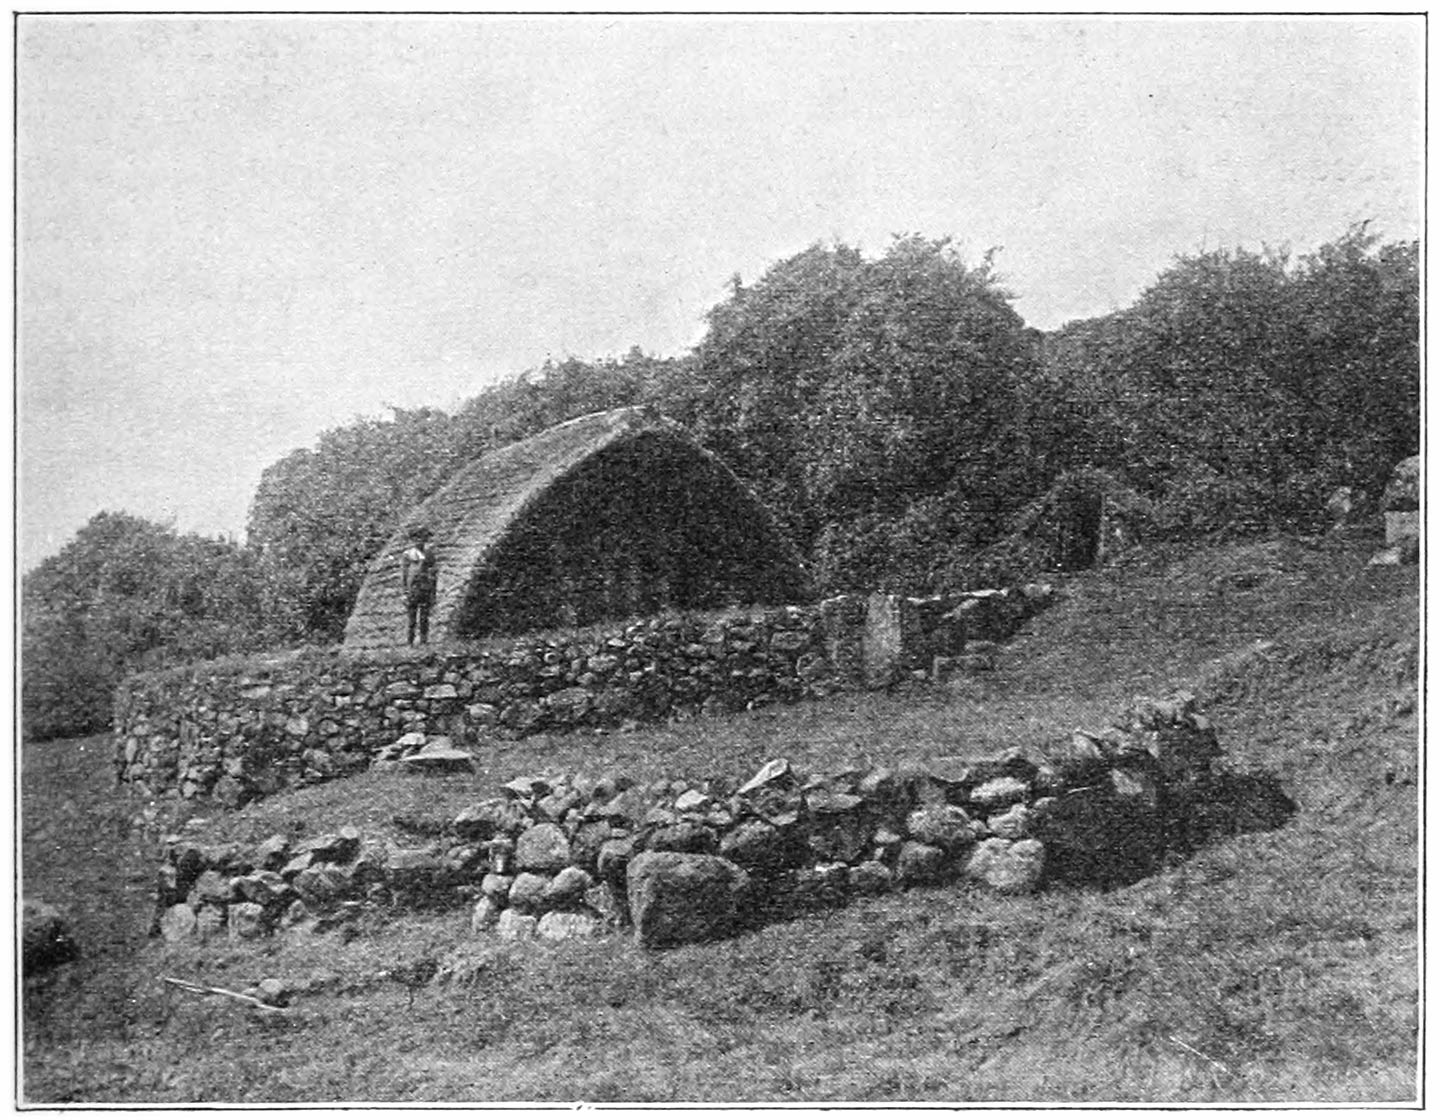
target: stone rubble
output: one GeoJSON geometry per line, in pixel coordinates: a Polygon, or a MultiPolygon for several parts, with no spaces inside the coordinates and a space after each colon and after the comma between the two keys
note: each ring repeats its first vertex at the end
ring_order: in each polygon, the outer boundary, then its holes
{"type": "Polygon", "coordinates": [[[1074,733],[1033,756],[1015,751],[983,759],[946,758],[903,767],[805,774],[783,758],[769,761],[747,780],[662,781],[640,786],[619,775],[526,774],[460,812],[436,842],[420,849],[375,845],[351,827],[299,842],[278,834],[252,846],[200,844],[182,834],[170,836],[157,878],[157,933],[175,943],[222,935],[242,939],[340,928],[368,909],[469,908],[474,934],[508,940],[583,938],[626,927],[648,948],[706,940],[759,924],[899,888],[967,881],[1002,893],[1029,894],[1049,881],[1120,882],[1154,870],[1174,838],[1186,836],[1186,813],[1214,798],[1221,752],[1215,731],[1187,692],[1161,700],[1137,698],[1111,728],[1074,733]]]}

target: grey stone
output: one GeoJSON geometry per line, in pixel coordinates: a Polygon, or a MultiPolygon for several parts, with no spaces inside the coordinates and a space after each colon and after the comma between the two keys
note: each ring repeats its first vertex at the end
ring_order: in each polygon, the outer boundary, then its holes
{"type": "Polygon", "coordinates": [[[286,862],[290,849],[290,842],[284,834],[275,834],[257,846],[255,853],[255,862],[258,867],[265,870],[279,870],[286,862]]]}
{"type": "Polygon", "coordinates": [[[576,866],[592,872],[597,871],[599,854],[605,843],[614,837],[616,831],[608,821],[591,821],[579,825],[571,838],[570,847],[571,862],[576,866]]]}
{"type": "Polygon", "coordinates": [[[1028,834],[1030,811],[1024,804],[1016,804],[1004,813],[993,816],[986,821],[986,828],[996,836],[1009,840],[1020,840],[1028,834]]]}
{"type": "Polygon", "coordinates": [[[474,758],[467,752],[456,748],[437,745],[437,741],[429,744],[423,749],[400,760],[401,769],[409,772],[442,774],[448,773],[474,772],[474,758]]]}
{"type": "Polygon", "coordinates": [[[511,908],[503,911],[498,918],[495,929],[496,934],[501,940],[518,941],[534,939],[539,919],[532,915],[520,913],[511,908]]]}
{"type": "Polygon", "coordinates": [[[1000,776],[984,783],[971,792],[970,801],[974,804],[988,810],[1002,809],[1013,803],[1024,800],[1029,795],[1029,787],[1027,783],[1011,776],[1000,776]]]}
{"type": "Polygon", "coordinates": [[[287,1006],[293,993],[290,986],[277,978],[267,978],[261,980],[254,990],[255,996],[268,1005],[275,1007],[282,1007],[287,1006]]]}
{"type": "Polygon", "coordinates": [[[597,870],[601,878],[613,882],[623,878],[627,867],[634,854],[634,842],[627,838],[615,838],[606,841],[602,844],[597,860],[597,870]]]}
{"type": "Polygon", "coordinates": [[[485,874],[482,880],[480,889],[484,896],[491,899],[499,906],[506,905],[514,880],[512,876],[493,873],[485,874]]]}
{"type": "Polygon", "coordinates": [[[279,926],[284,929],[290,929],[301,925],[311,919],[311,912],[304,902],[297,899],[285,910],[279,921],[279,926]]]}
{"type": "Polygon", "coordinates": [[[584,687],[570,687],[558,691],[548,696],[545,701],[546,706],[563,722],[578,722],[588,714],[594,705],[594,695],[584,687]]]}
{"type": "Polygon", "coordinates": [[[203,905],[196,911],[196,934],[202,942],[209,941],[224,931],[226,923],[226,907],[203,905]]]}
{"type": "Polygon", "coordinates": [[[838,812],[816,815],[810,822],[808,828],[808,842],[810,850],[823,861],[846,863],[857,862],[866,852],[872,835],[870,822],[864,814],[856,812],[838,812]]]}
{"type": "Polygon", "coordinates": [[[883,825],[877,827],[872,837],[873,851],[872,859],[889,864],[893,863],[904,840],[903,836],[887,826],[883,825]]]}
{"type": "Polygon", "coordinates": [[[646,793],[641,787],[632,787],[621,791],[608,800],[596,803],[589,815],[619,823],[638,822],[645,814],[650,804],[646,793]]]}
{"type": "Polygon", "coordinates": [[[238,895],[249,902],[267,906],[277,903],[291,892],[289,886],[281,875],[273,871],[256,871],[247,876],[240,877],[234,880],[238,895]]]}
{"type": "Polygon", "coordinates": [[[1214,730],[1207,726],[1199,729],[1182,725],[1159,729],[1149,737],[1148,752],[1158,764],[1160,776],[1167,783],[1180,783],[1193,781],[1208,774],[1212,765],[1223,753],[1214,730]]]}
{"type": "Polygon", "coordinates": [[[313,908],[323,908],[342,898],[349,885],[349,880],[340,867],[327,863],[316,863],[307,868],[294,878],[292,885],[303,901],[313,908]]]}
{"type": "Polygon", "coordinates": [[[628,905],[640,944],[648,948],[701,941],[731,933],[737,921],[739,900],[748,886],[748,875],[739,866],[717,856],[675,852],[642,852],[631,861],[628,872],[628,905]]]}
{"type": "Polygon", "coordinates": [[[966,864],[966,874],[998,891],[1015,894],[1032,892],[1038,884],[1043,871],[1045,851],[1042,842],[1032,839],[1010,841],[996,836],[981,842],[966,864]]]}
{"type": "Polygon", "coordinates": [[[791,897],[781,901],[781,909],[798,913],[811,910],[836,908],[844,904],[848,893],[849,882],[848,867],[842,863],[825,863],[798,869],[789,874],[785,887],[791,897]]]}
{"type": "Polygon", "coordinates": [[[542,904],[548,908],[564,908],[576,905],[582,900],[585,893],[593,884],[591,877],[582,869],[575,867],[566,867],[556,874],[545,887],[541,898],[542,904]]]}
{"type": "Polygon", "coordinates": [[[230,936],[235,939],[247,940],[262,937],[266,931],[264,921],[264,909],[260,904],[249,902],[241,902],[230,906],[228,912],[228,923],[230,936]]]}
{"type": "Polygon", "coordinates": [[[956,806],[947,804],[915,810],[906,818],[906,828],[912,838],[920,843],[952,852],[975,841],[979,832],[975,824],[964,810],[956,806]]]}
{"type": "Polygon", "coordinates": [[[920,884],[933,882],[940,878],[944,870],[945,854],[939,847],[911,840],[903,843],[897,856],[896,877],[904,885],[920,884]]]}
{"type": "Polygon", "coordinates": [[[674,806],[677,811],[682,813],[697,812],[707,809],[712,799],[706,794],[694,789],[689,789],[677,798],[674,806]]]}
{"type": "Polygon", "coordinates": [[[321,835],[299,844],[296,849],[297,856],[308,854],[316,861],[341,864],[350,862],[358,854],[360,846],[360,836],[358,830],[348,826],[335,833],[321,835]]]}
{"type": "Polygon", "coordinates": [[[548,913],[541,917],[535,929],[536,936],[543,940],[556,941],[590,938],[597,936],[602,932],[602,924],[598,918],[590,914],[557,910],[548,913]]]}
{"type": "Polygon", "coordinates": [[[545,890],[549,883],[549,877],[529,872],[523,872],[514,879],[509,891],[508,901],[511,908],[523,911],[532,911],[540,908],[545,890]]]}
{"type": "Polygon", "coordinates": [[[744,821],[723,837],[720,846],[720,855],[743,868],[752,871],[777,870],[787,863],[787,846],[780,830],[765,821],[744,821]]]}
{"type": "Polygon", "coordinates": [[[521,800],[529,800],[545,796],[551,788],[548,782],[537,776],[525,776],[516,778],[501,787],[509,796],[521,800]]]}
{"type": "Polygon", "coordinates": [[[850,891],[854,894],[863,895],[874,895],[886,893],[892,888],[894,875],[883,862],[869,860],[850,868],[848,875],[850,891]]]}
{"type": "Polygon", "coordinates": [[[646,845],[647,850],[699,853],[712,853],[718,848],[713,830],[694,821],[683,821],[656,830],[650,837],[646,845]]]}
{"type": "Polygon", "coordinates": [[[489,896],[484,896],[476,902],[472,912],[471,921],[471,931],[477,933],[486,931],[494,927],[498,921],[502,912],[502,906],[489,896]]]}
{"type": "Polygon", "coordinates": [[[745,783],[736,791],[740,795],[746,795],[767,786],[789,782],[794,779],[791,766],[787,759],[777,758],[766,763],[745,783]]]}
{"type": "Polygon", "coordinates": [[[546,818],[554,822],[560,822],[570,810],[580,805],[582,800],[578,793],[561,787],[557,789],[540,800],[536,807],[537,811],[546,818]]]}
{"type": "Polygon", "coordinates": [[[496,798],[472,805],[461,811],[451,824],[457,835],[465,839],[488,840],[498,834],[517,834],[525,825],[524,813],[512,802],[496,798]]]}
{"type": "Polygon", "coordinates": [[[523,871],[558,871],[570,862],[570,842],[558,824],[544,823],[533,826],[522,833],[517,841],[515,859],[517,868],[523,871]]]}
{"type": "Polygon", "coordinates": [[[210,869],[203,872],[192,887],[188,900],[193,905],[208,903],[226,904],[232,896],[231,880],[216,870],[210,869]]]}
{"type": "Polygon", "coordinates": [[[1159,787],[1153,776],[1141,770],[1116,768],[1109,773],[1115,797],[1127,805],[1137,806],[1147,813],[1156,813],[1159,808],[1159,787]]]}
{"type": "Polygon", "coordinates": [[[1382,496],[1381,505],[1386,512],[1406,511],[1418,511],[1420,504],[1420,497],[1422,470],[1420,457],[1416,455],[1399,461],[1393,469],[1382,496]]]}
{"type": "Polygon", "coordinates": [[[629,923],[628,912],[624,889],[611,882],[600,882],[588,889],[584,897],[585,904],[598,915],[608,925],[613,928],[619,928],[629,923]]]}

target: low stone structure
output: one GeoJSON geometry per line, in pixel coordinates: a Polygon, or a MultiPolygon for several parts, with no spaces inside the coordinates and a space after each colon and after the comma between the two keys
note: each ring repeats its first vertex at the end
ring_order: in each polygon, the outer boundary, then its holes
{"type": "Polygon", "coordinates": [[[1274,826],[1294,807],[1264,781],[1223,771],[1217,736],[1188,693],[1161,700],[1137,699],[1109,729],[1078,732],[1034,755],[1016,751],[983,760],[941,759],[902,768],[805,773],[777,758],[742,784],[730,778],[637,784],[618,776],[535,775],[519,778],[459,814],[435,842],[415,849],[373,843],[351,828],[301,841],[279,834],[256,846],[212,845],[170,836],[157,882],[156,931],[172,941],[267,937],[277,931],[322,932],[355,922],[366,908],[470,907],[476,935],[559,940],[627,929],[647,948],[707,940],[775,920],[914,885],[969,881],[1005,893],[1030,893],[1049,881],[1111,883],[1131,881],[1154,870],[1167,852],[1185,851],[1216,830],[1274,826]],[[1236,789],[1250,800],[1242,812],[1233,805],[1236,789]]]}
{"type": "Polygon", "coordinates": [[[744,709],[989,667],[985,655],[966,655],[966,649],[1007,635],[1053,597],[1049,587],[985,591],[945,599],[911,600],[893,596],[842,596],[812,605],[667,616],[581,632],[404,651],[308,650],[266,658],[237,658],[133,676],[121,683],[114,706],[117,775],[152,795],[209,796],[230,808],[277,791],[355,773],[377,763],[426,764],[415,754],[438,735],[450,739],[451,755],[427,759],[436,765],[464,765],[456,753],[486,740],[585,727],[611,727],[744,709]],[[875,618],[899,619],[893,628],[871,623],[875,618]]]}

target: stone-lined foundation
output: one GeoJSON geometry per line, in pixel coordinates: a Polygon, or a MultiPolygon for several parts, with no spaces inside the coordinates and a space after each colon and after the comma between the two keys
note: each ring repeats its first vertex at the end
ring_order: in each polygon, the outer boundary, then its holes
{"type": "Polygon", "coordinates": [[[657,947],[709,939],[804,912],[842,905],[851,897],[966,879],[1000,892],[1028,893],[1051,881],[1114,883],[1134,880],[1155,869],[1168,851],[1185,851],[1214,832],[1278,825],[1294,808],[1270,781],[1226,773],[1216,733],[1188,693],[1160,701],[1138,698],[1109,729],[1076,733],[1041,753],[1012,752],[985,760],[941,760],[899,769],[804,774],[777,758],[742,784],[732,780],[633,782],[617,776],[526,776],[461,812],[433,844],[413,849],[370,843],[352,828],[301,842],[279,833],[259,845],[214,847],[170,836],[157,884],[157,930],[170,940],[267,937],[279,931],[320,932],[354,923],[367,911],[470,906],[476,936],[561,939],[631,928],[642,945],[657,947]]]}
{"type": "Polygon", "coordinates": [[[115,697],[115,743],[117,776],[151,795],[210,796],[229,808],[278,791],[363,771],[405,736],[446,737],[463,748],[490,739],[585,727],[619,727],[680,717],[733,711],[990,667],[993,647],[1053,598],[1050,587],[1038,586],[922,601],[887,595],[843,595],[814,605],[655,618],[581,634],[531,636],[477,647],[371,651],[338,648],[214,662],[128,677],[115,697]]]}

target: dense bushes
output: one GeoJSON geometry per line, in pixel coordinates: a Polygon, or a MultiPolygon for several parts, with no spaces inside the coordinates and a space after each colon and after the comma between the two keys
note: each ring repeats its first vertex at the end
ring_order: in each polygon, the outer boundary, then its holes
{"type": "Polygon", "coordinates": [[[114,689],[122,675],[134,669],[258,648],[293,639],[301,632],[291,612],[299,597],[287,589],[287,576],[256,553],[225,541],[184,534],[127,514],[99,513],[59,552],[24,577],[22,584],[22,716],[25,736],[36,739],[92,733],[108,726],[114,689]]]}
{"type": "Polygon", "coordinates": [[[1130,308],[1098,320],[1068,325],[1048,341],[1046,371],[1051,393],[1062,401],[1081,440],[1071,449],[1072,463],[1102,466],[1154,501],[1157,531],[1172,537],[1314,525],[1331,490],[1348,485],[1377,496],[1395,462],[1419,450],[1419,318],[1418,245],[1382,245],[1362,227],[1357,227],[1293,265],[1285,254],[1218,251],[1178,260],[1130,308]]]}

